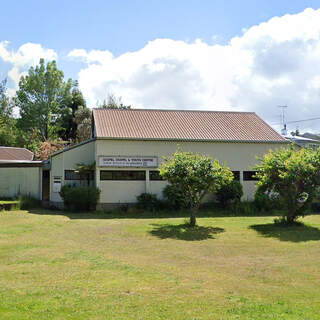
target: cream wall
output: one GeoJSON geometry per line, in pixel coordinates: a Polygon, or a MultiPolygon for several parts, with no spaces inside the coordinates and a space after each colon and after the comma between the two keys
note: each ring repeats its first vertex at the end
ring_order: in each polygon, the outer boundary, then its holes
{"type": "Polygon", "coordinates": [[[67,183],[71,183],[73,181],[64,181],[64,170],[74,170],[78,163],[92,164],[95,160],[95,141],[91,141],[65,151],[53,156],[51,159],[50,184],[50,201],[55,202],[63,202],[58,192],[54,192],[53,188],[53,184],[56,178],[61,179],[61,184],[62,186],[67,183]]]}
{"type": "Polygon", "coordinates": [[[283,144],[257,143],[223,143],[201,142],[182,142],[178,143],[173,141],[150,141],[102,140],[102,139],[89,142],[70,149],[63,152],[52,157],[50,183],[50,200],[53,202],[63,202],[58,192],[53,192],[53,182],[55,178],[61,178],[61,186],[71,181],[64,181],[64,170],[74,170],[78,162],[83,162],[88,164],[96,161],[97,165],[95,175],[95,184],[101,190],[100,203],[111,204],[131,203],[136,202],[136,197],[144,192],[148,192],[156,194],[160,199],[162,196],[162,190],[167,183],[164,181],[149,181],[149,170],[156,170],[156,168],[121,168],[99,167],[99,156],[158,156],[159,166],[163,160],[163,156],[169,156],[179,148],[183,151],[190,151],[197,153],[204,154],[218,160],[228,166],[232,170],[241,172],[240,178],[243,185],[244,194],[243,199],[252,199],[255,189],[255,181],[242,181],[242,172],[250,170],[257,162],[256,156],[260,157],[271,149],[275,149],[287,146],[283,144]],[[100,181],[100,170],[145,170],[147,179],[144,181],[100,181]]]}
{"type": "Polygon", "coordinates": [[[41,200],[41,176],[42,170],[38,167],[17,167],[15,168],[0,168],[0,197],[9,197],[14,198],[20,195],[25,195],[34,197],[41,200]]]}
{"type": "MultiPolygon", "coordinates": [[[[107,156],[111,155],[118,156],[157,156],[160,164],[163,160],[163,156],[169,156],[179,148],[183,151],[190,151],[197,153],[204,154],[218,160],[228,166],[232,171],[241,171],[241,181],[243,184],[244,194],[243,199],[252,199],[255,191],[255,182],[251,181],[242,181],[242,171],[250,171],[257,162],[256,156],[260,157],[271,149],[276,149],[285,146],[284,144],[256,143],[223,143],[201,142],[187,142],[161,141],[138,141],[116,140],[101,140],[96,140],[96,163],[98,164],[99,156],[107,156]]],[[[140,181],[100,181],[100,170],[127,170],[116,168],[99,168],[97,165],[96,176],[97,186],[102,190],[100,198],[100,203],[117,203],[134,202],[136,196],[143,192],[149,192],[157,194],[158,197],[162,198],[162,190],[167,182],[155,181],[145,181],[145,191],[142,186],[140,181]]],[[[147,168],[147,177],[149,171],[147,168]]]]}

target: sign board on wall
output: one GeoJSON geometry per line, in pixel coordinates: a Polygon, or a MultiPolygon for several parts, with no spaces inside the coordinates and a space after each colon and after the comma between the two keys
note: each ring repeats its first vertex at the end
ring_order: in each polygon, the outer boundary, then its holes
{"type": "Polygon", "coordinates": [[[147,168],[150,167],[154,168],[158,167],[158,158],[153,156],[149,157],[145,156],[102,156],[100,157],[99,158],[99,166],[102,167],[143,167],[147,168]]]}
{"type": "Polygon", "coordinates": [[[55,175],[53,182],[53,192],[57,193],[61,191],[61,182],[62,178],[60,177],[56,177],[55,175]]]}

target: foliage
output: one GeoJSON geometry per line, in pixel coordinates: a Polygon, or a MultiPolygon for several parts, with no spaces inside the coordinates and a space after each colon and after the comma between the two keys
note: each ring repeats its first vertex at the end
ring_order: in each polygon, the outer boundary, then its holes
{"type": "Polygon", "coordinates": [[[0,146],[16,146],[16,139],[18,134],[16,126],[16,121],[13,117],[13,107],[11,102],[6,92],[7,89],[6,84],[7,82],[5,78],[0,84],[0,146]]]}
{"type": "Polygon", "coordinates": [[[155,211],[159,209],[161,204],[156,195],[155,194],[147,193],[143,193],[138,196],[137,197],[137,206],[138,208],[150,211],[155,211]]]}
{"type": "Polygon", "coordinates": [[[99,199],[100,194],[100,190],[96,187],[82,186],[77,186],[65,185],[61,188],[60,195],[63,200],[65,208],[69,210],[82,211],[88,211],[95,210],[99,199]]]}
{"type": "Polygon", "coordinates": [[[37,152],[36,153],[36,158],[41,160],[45,160],[49,159],[50,155],[55,152],[63,149],[63,146],[61,142],[57,141],[45,141],[41,143],[39,147],[39,151],[37,152]]]}
{"type": "Polygon", "coordinates": [[[78,172],[80,175],[81,180],[87,180],[87,184],[89,187],[90,183],[90,180],[92,180],[94,171],[95,171],[96,165],[96,163],[94,162],[90,164],[80,163],[79,162],[76,166],[75,172],[78,172]]]}
{"type": "Polygon", "coordinates": [[[233,174],[228,168],[220,164],[218,160],[213,160],[209,157],[203,155],[195,154],[191,152],[185,152],[177,151],[170,157],[165,159],[160,168],[160,175],[167,181],[181,190],[187,196],[190,201],[191,214],[190,219],[190,225],[195,227],[196,221],[196,214],[205,195],[210,192],[215,193],[222,187],[222,185],[230,183],[233,179],[233,174]]]}
{"type": "Polygon", "coordinates": [[[278,197],[275,195],[270,194],[261,192],[259,190],[255,193],[254,198],[254,204],[258,211],[262,211],[269,212],[275,209],[280,209],[280,206],[278,197]]]}
{"type": "Polygon", "coordinates": [[[76,83],[73,88],[71,92],[68,92],[66,96],[64,101],[65,107],[61,111],[62,113],[60,119],[60,126],[59,135],[63,140],[70,141],[76,141],[77,137],[77,125],[75,117],[77,111],[81,108],[86,108],[86,103],[83,96],[76,83]]]}
{"type": "Polygon", "coordinates": [[[284,210],[282,219],[287,223],[292,223],[296,221],[298,217],[303,216],[306,210],[310,205],[315,197],[319,195],[320,179],[320,151],[315,151],[311,149],[302,148],[298,150],[290,148],[275,151],[271,151],[262,158],[260,158],[260,162],[256,167],[258,180],[258,191],[262,193],[275,194],[279,196],[280,203],[284,210]]]}
{"type": "Polygon", "coordinates": [[[231,205],[230,209],[232,213],[233,216],[257,216],[258,214],[257,209],[253,201],[243,201],[239,202],[236,202],[231,205]]]}
{"type": "Polygon", "coordinates": [[[35,198],[30,196],[24,196],[24,195],[19,197],[19,205],[22,210],[27,210],[32,209],[41,208],[42,205],[41,200],[35,198]]]}
{"type": "Polygon", "coordinates": [[[168,184],[163,190],[162,192],[164,197],[167,201],[169,206],[174,209],[177,210],[185,209],[190,207],[190,202],[188,198],[181,188],[177,185],[168,184]]]}
{"type": "Polygon", "coordinates": [[[15,105],[20,108],[20,118],[18,123],[20,128],[25,131],[30,132],[36,128],[39,134],[38,138],[40,142],[56,138],[59,130],[59,124],[61,116],[65,107],[66,97],[69,93],[72,87],[72,82],[70,78],[66,83],[64,80],[64,75],[62,71],[58,69],[55,61],[49,62],[45,64],[44,59],[40,59],[39,65],[30,68],[26,76],[22,76],[19,82],[19,88],[16,93],[15,101],[15,105]]]}
{"type": "Polygon", "coordinates": [[[115,95],[111,94],[108,95],[108,100],[103,100],[102,104],[99,106],[100,108],[111,109],[130,109],[131,107],[131,105],[125,105],[122,103],[122,99],[121,97],[117,98],[115,95]]]}
{"type": "Polygon", "coordinates": [[[242,184],[238,181],[234,180],[230,182],[230,183],[222,185],[222,186],[216,193],[217,200],[220,204],[221,206],[225,208],[233,202],[240,202],[241,198],[243,195],[243,189],[242,184]]]}
{"type": "Polygon", "coordinates": [[[77,111],[75,111],[75,115],[74,120],[77,126],[77,131],[76,138],[77,142],[81,142],[90,139],[91,135],[92,125],[92,114],[90,109],[85,107],[79,106],[77,111]]]}

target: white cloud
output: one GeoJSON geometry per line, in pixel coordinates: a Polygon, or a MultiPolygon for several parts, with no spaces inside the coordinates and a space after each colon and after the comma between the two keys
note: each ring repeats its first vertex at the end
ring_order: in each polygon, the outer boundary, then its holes
{"type": "Polygon", "coordinates": [[[157,39],[146,44],[144,48],[115,57],[108,51],[76,49],[70,52],[69,57],[73,59],[80,59],[88,65],[79,72],[80,87],[91,106],[95,106],[97,100],[103,100],[110,92],[122,97],[124,102],[136,107],[167,108],[192,108],[218,110],[225,109],[254,111],[271,122],[279,122],[279,110],[275,106],[288,104],[287,119],[299,119],[320,114],[320,10],[307,9],[298,14],[272,18],[268,21],[244,30],[242,35],[234,38],[226,45],[210,45],[200,40],[191,43],[166,39],[157,39]]]}
{"type": "Polygon", "coordinates": [[[12,69],[8,72],[8,76],[14,83],[16,87],[20,78],[27,70],[31,66],[33,66],[39,63],[40,58],[44,58],[46,60],[56,60],[58,56],[54,50],[50,49],[43,48],[40,44],[30,43],[26,43],[20,46],[16,51],[8,49],[9,45],[9,41],[2,41],[0,44],[0,57],[3,61],[12,65],[12,69]]]}

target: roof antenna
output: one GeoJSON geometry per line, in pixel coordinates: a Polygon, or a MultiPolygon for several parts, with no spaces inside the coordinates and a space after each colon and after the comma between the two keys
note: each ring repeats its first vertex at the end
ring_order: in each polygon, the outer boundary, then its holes
{"type": "Polygon", "coordinates": [[[282,126],[283,124],[283,129],[281,129],[281,134],[283,135],[287,135],[287,127],[285,123],[285,109],[289,106],[284,105],[280,105],[277,107],[282,109],[282,111],[280,115],[280,119],[282,126]]]}

